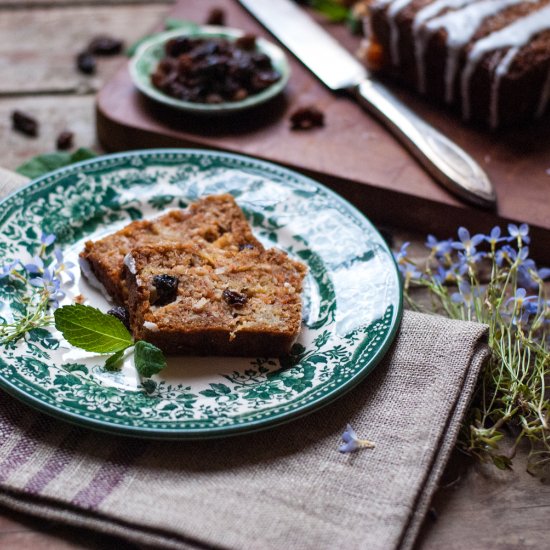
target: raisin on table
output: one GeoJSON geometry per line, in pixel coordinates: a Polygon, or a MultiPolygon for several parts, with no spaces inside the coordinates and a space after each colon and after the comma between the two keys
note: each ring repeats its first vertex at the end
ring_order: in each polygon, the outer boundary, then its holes
{"type": "Polygon", "coordinates": [[[96,63],[95,59],[91,53],[85,51],[77,55],[76,60],[77,69],[82,73],[88,75],[94,74],[96,71],[96,63]]]}
{"type": "Polygon", "coordinates": [[[37,120],[25,112],[18,110],[13,111],[11,116],[12,120],[13,129],[18,131],[28,136],[35,137],[38,135],[39,125],[37,120]]]}
{"type": "Polygon", "coordinates": [[[91,40],[87,48],[88,52],[98,56],[111,56],[120,54],[124,45],[123,41],[107,35],[99,35],[91,40]]]}
{"type": "Polygon", "coordinates": [[[57,150],[67,150],[72,148],[73,146],[74,133],[70,131],[62,131],[58,136],[56,140],[56,146],[57,150]]]}
{"type": "Polygon", "coordinates": [[[292,130],[308,130],[316,127],[320,127],[324,126],[324,113],[314,106],[307,106],[305,107],[301,107],[297,109],[291,114],[290,121],[292,130]]]}

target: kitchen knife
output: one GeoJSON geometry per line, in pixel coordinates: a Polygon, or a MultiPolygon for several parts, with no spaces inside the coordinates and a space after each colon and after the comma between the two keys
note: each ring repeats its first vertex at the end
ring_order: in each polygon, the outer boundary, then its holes
{"type": "Polygon", "coordinates": [[[371,78],[366,68],[291,0],[239,0],[242,5],[329,88],[334,91],[346,92],[355,97],[364,108],[383,122],[396,138],[400,140],[432,176],[443,186],[466,201],[485,207],[495,207],[496,195],[488,176],[475,160],[457,145],[423,120],[401,102],[380,83],[371,78]]]}

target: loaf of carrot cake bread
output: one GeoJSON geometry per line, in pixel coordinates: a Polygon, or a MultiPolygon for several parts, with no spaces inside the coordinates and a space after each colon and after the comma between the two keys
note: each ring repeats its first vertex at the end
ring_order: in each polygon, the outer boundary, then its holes
{"type": "Polygon", "coordinates": [[[462,114],[464,119],[490,125],[495,128],[541,117],[547,110],[550,97],[550,0],[373,0],[366,23],[366,33],[368,37],[367,60],[371,68],[395,77],[432,99],[451,105],[462,114]]]}
{"type": "Polygon", "coordinates": [[[92,284],[101,284],[116,303],[123,305],[127,299],[126,285],[122,273],[124,256],[133,249],[142,246],[168,242],[176,243],[195,242],[199,244],[212,244],[220,248],[237,251],[244,246],[263,250],[263,246],[254,236],[242,212],[230,194],[208,196],[190,205],[187,209],[173,210],[155,219],[134,221],[119,231],[95,242],[88,241],[80,255],[81,271],[92,284]]]}
{"type": "Polygon", "coordinates": [[[291,259],[283,252],[276,249],[262,250],[258,247],[241,246],[239,250],[218,248],[209,244],[199,247],[194,244],[167,244],[135,248],[125,257],[125,270],[131,326],[135,340],[145,340],[157,346],[167,353],[211,355],[274,357],[288,353],[300,330],[301,324],[301,297],[302,283],[306,270],[304,265],[291,259]]]}

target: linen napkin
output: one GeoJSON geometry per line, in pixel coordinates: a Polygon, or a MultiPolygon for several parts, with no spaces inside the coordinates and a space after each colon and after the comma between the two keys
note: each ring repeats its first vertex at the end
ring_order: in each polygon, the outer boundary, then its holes
{"type": "Polygon", "coordinates": [[[16,510],[118,536],[137,543],[167,548],[282,549],[368,548],[373,549],[411,548],[451,451],[480,370],[489,350],[484,344],[486,326],[406,311],[397,338],[389,353],[371,375],[357,387],[323,409],[282,426],[257,433],[216,440],[177,442],[146,441],[107,435],[72,426],[34,411],[2,392],[0,403],[0,502],[16,510]],[[339,438],[349,422],[360,436],[375,442],[377,447],[350,454],[338,453],[339,438]]]}

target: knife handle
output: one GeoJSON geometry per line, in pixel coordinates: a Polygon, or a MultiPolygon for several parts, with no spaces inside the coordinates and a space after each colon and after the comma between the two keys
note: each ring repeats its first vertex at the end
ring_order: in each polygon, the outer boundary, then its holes
{"type": "Polygon", "coordinates": [[[401,102],[382,85],[375,81],[368,79],[363,81],[353,90],[362,106],[382,121],[390,130],[409,150],[433,177],[447,189],[471,203],[485,207],[496,207],[496,196],[492,185],[487,175],[477,162],[461,148],[420,118],[401,102]]]}

